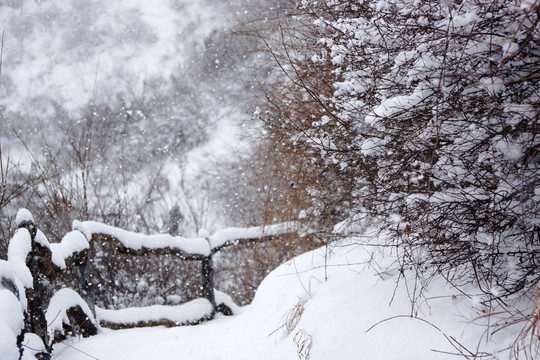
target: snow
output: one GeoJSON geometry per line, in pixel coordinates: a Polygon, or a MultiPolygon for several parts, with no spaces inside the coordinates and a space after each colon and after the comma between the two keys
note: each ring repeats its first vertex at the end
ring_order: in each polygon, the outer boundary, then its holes
{"type": "Polygon", "coordinates": [[[19,360],[19,350],[16,344],[16,336],[13,332],[11,328],[2,321],[0,321],[0,354],[2,354],[2,359],[7,360],[19,360]]]}
{"type": "Polygon", "coordinates": [[[379,105],[373,109],[372,113],[367,115],[365,119],[365,122],[373,126],[375,126],[376,121],[381,118],[389,117],[399,112],[402,112],[417,106],[429,96],[432,94],[432,91],[422,88],[422,86],[418,86],[412,94],[396,96],[385,100],[379,105]]]}
{"type": "Polygon", "coordinates": [[[117,310],[109,310],[96,308],[96,315],[99,321],[104,321],[117,324],[136,324],[140,322],[157,322],[161,320],[166,320],[180,324],[190,323],[198,321],[206,317],[210,316],[213,310],[211,303],[206,299],[202,298],[198,298],[177,306],[154,305],[146,307],[134,307],[117,310]]]}
{"type": "Polygon", "coordinates": [[[29,232],[25,228],[21,228],[16,230],[12,238],[9,243],[8,248],[8,258],[10,262],[18,264],[26,264],[26,259],[31,250],[31,238],[29,232]]]}
{"type": "Polygon", "coordinates": [[[232,312],[235,315],[240,313],[243,309],[243,308],[237,305],[234,301],[231,296],[227,294],[217,290],[214,291],[215,301],[217,305],[223,304],[230,308],[232,312]]]}
{"type": "Polygon", "coordinates": [[[250,239],[256,239],[265,236],[272,236],[284,234],[291,232],[299,225],[294,222],[287,222],[285,223],[275,224],[266,226],[243,228],[235,228],[235,227],[219,230],[210,236],[209,240],[212,249],[219,247],[228,242],[237,240],[250,239]]]}
{"type": "Polygon", "coordinates": [[[62,239],[60,243],[56,243],[50,244],[52,255],[52,259],[53,263],[61,269],[65,269],[66,267],[65,260],[77,253],[89,249],[89,245],[88,241],[84,235],[79,231],[71,231],[65,235],[62,239]]]}
{"type": "MultiPolygon", "coordinates": [[[[34,220],[32,215],[30,211],[24,208],[18,210],[15,221],[18,228],[24,223],[33,223],[34,225],[34,220]]],[[[35,242],[46,248],[50,248],[49,242],[46,236],[38,229],[36,229],[35,242]]]]}
{"type": "Polygon", "coordinates": [[[91,239],[92,234],[104,234],[112,236],[116,238],[127,248],[137,250],[144,248],[151,249],[178,249],[186,253],[205,256],[209,256],[212,250],[236,240],[255,239],[265,236],[274,236],[293,232],[299,225],[294,222],[289,222],[256,227],[241,228],[233,227],[220,230],[211,235],[204,229],[199,232],[199,237],[190,238],[165,234],[147,235],[128,231],[100,223],[91,221],[82,222],[76,221],[73,224],[73,229],[79,231],[85,235],[87,239],[91,239]]]}
{"type": "Polygon", "coordinates": [[[484,78],[480,80],[479,86],[488,92],[488,94],[492,96],[504,90],[504,82],[502,79],[498,78],[484,78]]]}
{"type": "Polygon", "coordinates": [[[63,288],[55,293],[51,299],[46,314],[50,342],[54,337],[54,332],[57,331],[63,332],[63,324],[69,324],[70,322],[67,316],[67,312],[70,308],[79,306],[85,314],[91,323],[98,327],[97,323],[92,312],[87,304],[77,292],[69,288],[63,288]]]}
{"type": "Polygon", "coordinates": [[[50,244],[47,238],[44,234],[44,233],[37,229],[35,240],[35,242],[46,248],[50,248],[50,244]]]}
{"type": "Polygon", "coordinates": [[[0,288],[0,304],[3,304],[0,308],[0,353],[5,360],[15,360],[19,359],[19,351],[16,345],[16,338],[20,333],[24,323],[23,310],[19,301],[15,295],[11,291],[0,288]]]}
{"type": "Polygon", "coordinates": [[[538,5],[537,0],[521,0],[520,3],[520,8],[523,10],[529,10],[533,8],[533,6],[538,5]]]}
{"type": "Polygon", "coordinates": [[[476,11],[471,11],[466,13],[457,15],[453,17],[451,21],[452,25],[456,28],[460,28],[465,27],[476,21],[480,20],[479,16],[474,12],[476,11]]]}
{"type": "Polygon", "coordinates": [[[0,262],[0,275],[6,276],[16,283],[19,281],[27,288],[33,288],[33,280],[32,275],[26,264],[27,257],[31,250],[31,239],[30,234],[27,229],[21,228],[16,230],[8,245],[7,262],[2,260],[0,262]]]}
{"type": "MultiPolygon", "coordinates": [[[[379,246],[362,245],[352,241],[345,241],[330,248],[322,248],[299,256],[277,268],[261,284],[251,305],[244,307],[240,313],[231,317],[219,316],[214,320],[190,327],[162,328],[145,328],[125,330],[104,330],[99,335],[85,339],[73,339],[68,343],[55,345],[53,360],[81,360],[89,358],[84,353],[100,359],[162,359],[195,358],[199,360],[212,359],[269,359],[297,360],[301,352],[312,360],[333,359],[407,359],[424,360],[453,359],[460,345],[480,351],[502,351],[496,355],[501,359],[508,357],[507,347],[516,336],[520,325],[503,327],[488,339],[484,338],[485,326],[489,321],[475,304],[478,298],[465,296],[449,287],[442,277],[416,284],[412,272],[403,274],[387,268],[396,259],[379,246]],[[408,292],[413,286],[423,290],[422,294],[408,292]],[[413,306],[410,296],[418,296],[418,302],[413,306]]],[[[130,314],[126,318],[136,318],[130,314]]]]}
{"type": "Polygon", "coordinates": [[[33,283],[30,271],[26,265],[26,259],[31,250],[31,240],[29,232],[24,227],[16,230],[8,246],[8,261],[13,272],[15,272],[17,277],[21,280],[25,287],[31,288],[33,283]]]}
{"type": "Polygon", "coordinates": [[[40,337],[33,333],[26,333],[22,344],[24,349],[23,356],[22,360],[26,360],[35,359],[34,355],[35,355],[41,352],[46,352],[45,345],[40,337]]]}
{"type": "MultiPolygon", "coordinates": [[[[24,325],[24,312],[27,308],[27,300],[25,291],[25,287],[32,288],[33,284],[32,276],[29,270],[26,266],[26,258],[31,248],[31,241],[29,232],[25,229],[18,229],[9,244],[8,249],[8,261],[0,260],[0,354],[2,354],[2,359],[19,359],[19,352],[16,341],[24,325]]],[[[23,214],[25,218],[29,214],[23,214]]]]}
{"type": "Polygon", "coordinates": [[[173,236],[166,234],[146,235],[125,230],[100,223],[91,221],[80,222],[75,221],[73,225],[73,230],[78,230],[84,234],[87,239],[91,239],[92,234],[103,234],[112,236],[116,238],[127,248],[138,250],[143,248],[152,249],[161,249],[165,248],[178,249],[189,254],[196,254],[206,256],[210,256],[210,247],[207,240],[203,238],[186,238],[178,236],[173,236]]]}
{"type": "Polygon", "coordinates": [[[18,264],[14,264],[8,261],[0,260],[0,288],[8,288],[8,291],[10,286],[2,283],[4,281],[11,282],[15,287],[18,294],[19,300],[24,310],[26,310],[27,306],[27,302],[25,292],[25,288],[32,288],[33,285],[32,280],[32,276],[30,272],[26,266],[22,266],[18,264]]]}
{"type": "Polygon", "coordinates": [[[32,215],[30,211],[24,208],[22,208],[18,210],[15,221],[16,225],[19,226],[24,222],[34,222],[33,216],[32,215]]]}

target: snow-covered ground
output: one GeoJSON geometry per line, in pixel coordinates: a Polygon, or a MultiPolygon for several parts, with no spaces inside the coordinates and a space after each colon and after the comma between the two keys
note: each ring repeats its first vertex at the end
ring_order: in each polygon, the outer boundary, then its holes
{"type": "Polygon", "coordinates": [[[485,325],[496,320],[485,314],[486,309],[478,304],[477,298],[460,294],[440,279],[421,283],[410,276],[387,270],[394,259],[390,254],[383,255],[381,248],[376,246],[360,246],[357,241],[350,241],[304,254],[278,267],[262,283],[252,304],[243,308],[239,314],[230,317],[220,316],[216,319],[196,326],[169,328],[156,327],[114,331],[104,329],[96,336],[84,339],[71,339],[55,346],[53,356],[54,360],[123,359],[212,359],[398,359],[430,360],[443,359],[455,359],[458,352],[466,354],[486,351],[501,359],[508,359],[509,349],[524,324],[500,328],[494,335],[487,336],[485,325]],[[425,293],[417,301],[418,307],[411,308],[411,294],[418,291],[423,286],[425,293]]]}

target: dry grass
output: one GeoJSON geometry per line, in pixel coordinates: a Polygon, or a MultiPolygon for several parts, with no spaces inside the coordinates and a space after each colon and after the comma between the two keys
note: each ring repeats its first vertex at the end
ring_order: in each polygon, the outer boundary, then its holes
{"type": "Polygon", "coordinates": [[[305,300],[300,299],[297,304],[292,307],[284,316],[284,327],[287,335],[291,333],[296,327],[302,316],[304,309],[305,300]]]}
{"type": "Polygon", "coordinates": [[[292,333],[292,332],[296,327],[301,318],[304,311],[304,304],[307,302],[303,299],[299,299],[298,303],[293,306],[290,310],[286,312],[282,318],[283,322],[278,328],[271,332],[268,336],[270,336],[276,333],[282,328],[286,336],[292,333]]]}
{"type": "Polygon", "coordinates": [[[517,310],[514,316],[519,316],[521,322],[524,322],[524,327],[514,342],[512,349],[512,356],[516,359],[529,359],[534,360],[540,358],[540,287],[537,287],[535,296],[533,302],[532,310],[530,315],[523,314],[521,311],[517,310]]]}
{"type": "Polygon", "coordinates": [[[297,353],[300,360],[309,360],[311,348],[313,343],[312,340],[312,336],[303,330],[299,330],[295,335],[293,339],[294,342],[297,346],[297,353]]]}

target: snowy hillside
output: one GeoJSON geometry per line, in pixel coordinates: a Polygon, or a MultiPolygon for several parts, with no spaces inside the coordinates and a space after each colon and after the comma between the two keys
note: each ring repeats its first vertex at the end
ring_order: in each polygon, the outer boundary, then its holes
{"type": "MultiPolygon", "coordinates": [[[[66,0],[60,1],[14,0],[0,2],[0,32],[2,36],[0,79],[0,147],[3,169],[10,168],[10,178],[45,175],[56,179],[41,186],[34,199],[21,200],[26,194],[7,196],[8,201],[0,207],[3,216],[12,217],[20,206],[42,209],[57,200],[47,198],[48,194],[65,191],[72,210],[62,215],[33,211],[47,222],[48,232],[60,238],[74,218],[105,220],[139,231],[161,231],[166,228],[170,209],[179,205],[184,221],[181,231],[193,233],[208,223],[216,223],[223,210],[217,209],[203,219],[193,219],[189,206],[195,213],[208,196],[210,185],[219,169],[212,165],[235,160],[238,149],[245,149],[247,144],[241,144],[247,128],[241,126],[249,119],[245,103],[249,93],[245,89],[251,77],[239,70],[252,62],[244,53],[247,45],[233,42],[225,34],[237,23],[239,14],[234,3],[213,0],[191,1],[92,1],[66,0]],[[58,174],[50,174],[52,168],[58,168],[58,174]]],[[[3,219],[2,228],[8,228],[8,222],[3,219]]]]}
{"type": "Polygon", "coordinates": [[[302,255],[280,266],[263,281],[252,304],[243,308],[239,315],[223,317],[195,326],[172,328],[151,328],[114,331],[105,329],[97,336],[85,339],[73,339],[55,346],[54,360],[117,359],[169,359],[188,358],[201,360],[208,359],[313,359],[413,359],[418,360],[455,359],[457,354],[470,355],[485,352],[494,353],[497,359],[506,359],[523,324],[502,327],[494,334],[485,333],[487,323],[500,319],[490,318],[474,298],[460,294],[439,278],[422,284],[413,281],[412,274],[401,275],[396,271],[386,272],[387,267],[396,259],[391,256],[384,256],[378,246],[361,246],[355,241],[345,241],[329,248],[322,248],[302,255]],[[423,290],[418,306],[411,307],[411,296],[423,290]]]}
{"type": "Polygon", "coordinates": [[[69,112],[78,111],[93,98],[99,103],[105,103],[116,97],[138,96],[144,93],[145,80],[157,79],[168,82],[171,76],[179,72],[191,54],[211,31],[223,25],[225,19],[220,14],[220,2],[208,1],[152,1],[151,7],[144,1],[85,1],[69,0],[49,2],[33,1],[7,1],[0,5],[0,21],[4,35],[0,104],[8,112],[23,112],[32,116],[41,116],[55,112],[54,106],[60,106],[69,112]],[[215,26],[200,26],[211,23],[215,26]]]}

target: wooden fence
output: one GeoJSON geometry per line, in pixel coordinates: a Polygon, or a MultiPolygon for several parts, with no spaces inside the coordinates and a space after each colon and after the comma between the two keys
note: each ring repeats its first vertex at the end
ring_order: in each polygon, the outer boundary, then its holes
{"type": "MultiPolygon", "coordinates": [[[[76,328],[84,337],[96,334],[100,325],[113,328],[160,325],[189,325],[212,319],[217,312],[232,314],[231,306],[225,303],[221,293],[218,300],[214,290],[213,255],[225,248],[242,243],[251,243],[271,240],[276,237],[297,232],[297,223],[286,223],[257,227],[224,229],[204,237],[189,238],[165,234],[145,235],[128,231],[92,221],[73,222],[73,231],[65,235],[60,243],[49,243],[46,238],[37,228],[30,214],[28,213],[17,220],[18,232],[27,230],[30,241],[30,248],[25,257],[20,258],[20,248],[24,248],[24,234],[15,236],[10,243],[8,251],[8,261],[24,263],[31,273],[32,286],[25,286],[25,293],[28,303],[24,328],[17,341],[20,348],[25,333],[35,333],[43,342],[45,351],[38,356],[42,359],[49,359],[55,335],[61,335],[62,331],[51,333],[51,323],[60,324],[64,330],[76,328]],[[89,256],[91,242],[111,242],[120,253],[142,256],[149,254],[175,256],[186,261],[201,261],[201,270],[202,298],[185,303],[185,307],[199,307],[201,315],[169,320],[158,313],[154,319],[124,323],[121,317],[110,316],[111,310],[106,310],[96,314],[95,298],[92,277],[92,260],[89,256]],[[72,300],[64,310],[57,310],[51,314],[45,310],[43,304],[52,303],[52,299],[45,299],[50,281],[70,267],[75,269],[77,282],[75,291],[84,302],[72,300]]],[[[6,279],[1,278],[5,288],[6,279]]]]}

